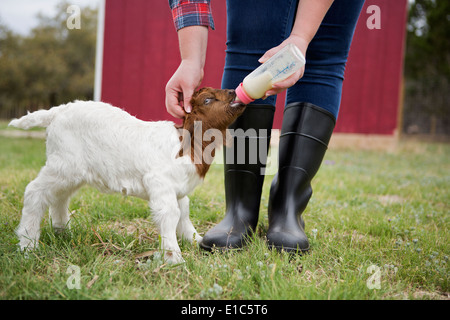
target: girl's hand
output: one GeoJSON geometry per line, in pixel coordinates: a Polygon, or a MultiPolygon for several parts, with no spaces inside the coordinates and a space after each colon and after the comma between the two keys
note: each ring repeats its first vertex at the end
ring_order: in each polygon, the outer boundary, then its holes
{"type": "Polygon", "coordinates": [[[169,114],[176,118],[184,118],[186,113],[191,113],[191,108],[190,101],[194,92],[200,84],[204,76],[203,68],[194,62],[183,60],[174,74],[168,82],[166,86],[166,98],[165,100],[166,108],[169,114]]]}

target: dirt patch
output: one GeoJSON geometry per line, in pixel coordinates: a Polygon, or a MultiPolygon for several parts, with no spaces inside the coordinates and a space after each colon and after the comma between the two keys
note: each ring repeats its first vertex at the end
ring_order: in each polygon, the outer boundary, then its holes
{"type": "Polygon", "coordinates": [[[406,200],[403,198],[397,195],[381,195],[377,196],[378,201],[384,206],[395,204],[400,204],[405,202],[406,200]]]}
{"type": "Polygon", "coordinates": [[[148,220],[142,218],[138,218],[130,221],[116,221],[106,226],[109,229],[121,234],[129,235],[133,234],[138,237],[139,245],[143,240],[148,241],[156,241],[158,232],[156,228],[152,222],[148,220]]]}
{"type": "Polygon", "coordinates": [[[45,139],[46,135],[46,131],[33,131],[13,130],[0,130],[0,136],[8,137],[13,138],[32,138],[45,139]]]}

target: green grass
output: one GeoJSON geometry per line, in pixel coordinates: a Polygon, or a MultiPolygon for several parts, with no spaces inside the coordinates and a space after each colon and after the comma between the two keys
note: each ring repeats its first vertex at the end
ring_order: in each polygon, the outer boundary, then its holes
{"type": "MultiPolygon", "coordinates": [[[[53,233],[48,216],[43,222],[40,249],[27,257],[17,251],[17,241],[14,231],[19,222],[25,186],[34,178],[45,161],[45,143],[38,139],[6,138],[0,136],[0,299],[406,299],[449,299],[449,247],[450,145],[413,143],[401,144],[395,153],[349,150],[329,150],[321,169],[313,182],[314,194],[305,213],[306,231],[311,243],[311,252],[303,256],[293,256],[268,250],[264,242],[264,235],[267,228],[267,202],[271,176],[267,177],[263,192],[259,228],[249,246],[241,251],[209,254],[187,243],[180,243],[186,263],[173,266],[162,264],[155,253],[159,245],[157,232],[151,221],[146,202],[136,198],[102,194],[89,187],[82,188],[74,197],[69,208],[73,217],[71,230],[60,235],[53,233]],[[80,289],[72,289],[71,265],[79,268],[80,289]]],[[[224,194],[222,166],[213,165],[204,182],[191,196],[191,218],[202,235],[224,216],[224,194]]]]}

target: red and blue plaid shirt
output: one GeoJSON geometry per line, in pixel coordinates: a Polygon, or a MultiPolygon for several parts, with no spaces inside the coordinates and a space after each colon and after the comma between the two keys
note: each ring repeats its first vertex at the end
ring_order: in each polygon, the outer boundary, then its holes
{"type": "Polygon", "coordinates": [[[169,0],[169,4],[172,11],[172,16],[174,21],[175,27],[177,31],[182,28],[189,26],[198,25],[207,26],[214,30],[214,23],[211,11],[211,7],[210,0],[169,0]]]}

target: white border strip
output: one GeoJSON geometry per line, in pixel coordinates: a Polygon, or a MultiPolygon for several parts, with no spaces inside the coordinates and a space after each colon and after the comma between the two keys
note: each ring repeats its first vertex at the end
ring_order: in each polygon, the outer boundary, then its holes
{"type": "Polygon", "coordinates": [[[95,72],[94,95],[94,101],[101,101],[102,85],[102,81],[103,59],[104,39],[105,19],[105,0],[99,0],[98,16],[97,29],[96,49],[95,72]]]}

